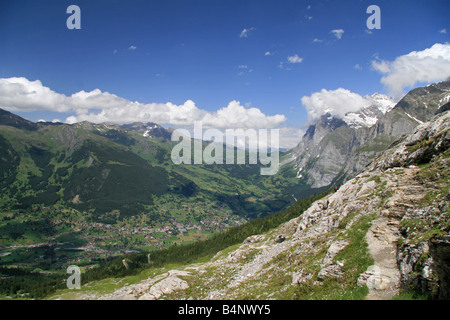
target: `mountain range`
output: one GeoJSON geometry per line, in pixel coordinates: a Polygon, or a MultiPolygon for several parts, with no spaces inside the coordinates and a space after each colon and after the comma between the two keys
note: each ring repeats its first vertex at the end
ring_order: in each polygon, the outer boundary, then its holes
{"type": "Polygon", "coordinates": [[[214,234],[256,218],[266,216],[285,208],[297,200],[317,192],[305,184],[298,183],[293,170],[283,167],[277,176],[260,176],[260,165],[175,165],[171,159],[171,151],[176,142],[171,141],[171,131],[155,123],[136,123],[120,125],[111,123],[94,124],[87,122],[68,124],[48,122],[33,123],[5,110],[0,110],[0,252],[2,266],[20,268],[31,271],[40,270],[59,272],[64,265],[74,263],[88,267],[93,267],[117,255],[159,249],[209,238],[214,234]]]}
{"type": "Polygon", "coordinates": [[[173,248],[165,253],[153,253],[116,260],[94,272],[97,278],[87,271],[85,285],[79,290],[59,290],[48,299],[149,300],[272,300],[330,300],[365,299],[371,300],[402,299],[450,299],[450,229],[449,182],[450,112],[446,103],[430,120],[418,125],[410,134],[403,136],[375,158],[364,170],[341,186],[337,191],[320,196],[318,200],[299,201],[287,210],[261,220],[247,223],[243,228],[233,229],[216,238],[177,250],[173,248]],[[243,235],[229,242],[230,236],[243,235]],[[223,248],[217,245],[222,242],[228,242],[223,248]],[[180,252],[190,252],[190,258],[180,252]],[[214,246],[216,251],[208,251],[214,246]]]}
{"type": "Polygon", "coordinates": [[[328,113],[323,115],[317,120],[310,124],[302,140],[292,151],[290,157],[293,168],[297,170],[297,177],[303,180],[312,187],[320,187],[339,184],[354,176],[373,160],[377,154],[384,150],[393,142],[405,134],[409,133],[418,125],[430,119],[442,105],[446,104],[450,98],[450,80],[415,89],[406,94],[397,104],[389,97],[375,93],[370,99],[374,102],[356,112],[347,113],[344,117],[338,117],[328,113]]]}
{"type": "MultiPolygon", "coordinates": [[[[168,250],[181,244],[200,243],[194,250],[205,250],[201,240],[212,239],[226,230],[232,230],[234,240],[257,233],[280,219],[295,215],[300,201],[336,186],[347,185],[368,168],[387,149],[396,145],[417,127],[432,119],[436,113],[447,114],[450,96],[450,80],[411,90],[398,104],[385,95],[375,94],[371,98],[372,103],[356,112],[348,113],[341,117],[327,113],[311,123],[299,144],[292,150],[281,153],[281,168],[275,176],[260,176],[260,165],[175,165],[169,156],[175,143],[170,140],[171,131],[155,123],[136,123],[121,125],[110,123],[95,124],[87,122],[72,124],[45,122],[34,123],[0,108],[0,234],[1,282],[23,272],[28,277],[41,279],[40,271],[61,275],[67,265],[76,264],[87,270],[100,268],[113,258],[113,263],[107,274],[123,273],[121,260],[114,260],[115,256],[153,252],[156,248],[168,250]]],[[[434,145],[430,135],[423,144],[417,141],[406,147],[409,152],[434,145]]],[[[0,282],[1,294],[16,294],[15,284],[7,288],[0,282]]],[[[34,291],[47,287],[32,281],[34,291]]],[[[422,162],[432,161],[427,154],[422,162]]],[[[280,245],[277,250],[288,250],[280,245]]],[[[336,216],[338,220],[348,218],[336,216]]],[[[259,243],[263,240],[248,241],[259,243]]],[[[370,175],[370,179],[379,180],[370,175]]]]}

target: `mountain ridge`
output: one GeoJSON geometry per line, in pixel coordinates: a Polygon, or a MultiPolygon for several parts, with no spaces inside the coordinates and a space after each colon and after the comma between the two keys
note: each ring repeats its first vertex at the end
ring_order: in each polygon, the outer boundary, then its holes
{"type": "Polygon", "coordinates": [[[213,257],[185,264],[181,262],[163,267],[152,267],[150,255],[147,262],[142,261],[145,270],[137,276],[89,282],[78,291],[59,291],[49,299],[151,300],[160,299],[193,300],[212,299],[217,300],[254,299],[258,300],[277,299],[359,299],[391,299],[395,297],[449,299],[450,218],[448,193],[449,183],[450,111],[438,113],[432,120],[418,126],[413,133],[398,140],[376,158],[368,168],[333,192],[314,202],[304,210],[297,209],[297,216],[263,233],[256,232],[239,243],[216,253],[213,257]]]}
{"type": "MultiPolygon", "coordinates": [[[[276,212],[294,202],[294,198],[306,197],[315,192],[306,185],[299,184],[292,171],[281,168],[279,176],[260,177],[259,165],[175,165],[171,160],[171,151],[176,142],[170,141],[171,131],[153,123],[135,123],[127,125],[82,123],[70,124],[39,122],[30,127],[29,121],[5,111],[0,118],[0,254],[3,269],[0,274],[24,273],[44,270],[53,276],[61,273],[65,265],[76,263],[84,268],[91,268],[117,256],[133,252],[145,252],[210,238],[215,234],[250,220],[276,212]]],[[[8,290],[10,286],[0,287],[0,290],[8,290]]],[[[38,285],[32,292],[40,292],[38,285]]]]}
{"type": "MultiPolygon", "coordinates": [[[[389,145],[393,151],[403,140],[394,143],[395,135],[408,129],[428,127],[428,122],[421,123],[405,113],[418,108],[425,101],[446,101],[446,85],[439,84],[436,90],[415,90],[402,105],[389,111],[372,127],[351,128],[344,120],[326,114],[306,132],[304,146],[312,148],[303,160],[306,166],[293,169],[291,159],[294,152],[282,154],[282,162],[287,162],[274,177],[261,178],[257,166],[173,166],[169,156],[173,143],[165,138],[170,131],[151,123],[136,123],[127,125],[79,123],[71,125],[38,122],[36,130],[22,129],[20,117],[7,113],[6,125],[0,125],[0,172],[3,176],[0,219],[2,242],[0,253],[5,265],[60,272],[64,265],[76,263],[86,270],[102,265],[117,255],[133,252],[137,255],[106,265],[112,273],[126,274],[126,269],[152,260],[141,253],[207,238],[238,224],[248,228],[244,222],[278,211],[293,201],[299,193],[304,196],[326,189],[311,189],[308,181],[316,169],[327,186],[342,181],[343,187],[325,201],[316,203],[301,218],[293,220],[263,237],[249,238],[243,250],[233,258],[219,257],[222,262],[211,267],[222,269],[230,262],[247,262],[226,286],[208,294],[215,298],[225,297],[237,288],[231,297],[241,298],[246,297],[240,288],[253,276],[265,271],[264,264],[280,257],[295,257],[292,251],[300,242],[299,234],[317,222],[322,221],[312,229],[325,238],[321,231],[336,232],[337,241],[330,252],[322,242],[316,250],[314,241],[295,254],[308,253],[321,259],[344,247],[361,245],[361,233],[349,228],[356,222],[354,214],[368,197],[374,199],[369,208],[415,207],[417,203],[405,189],[418,183],[407,180],[418,175],[427,188],[420,191],[421,202],[434,203],[436,196],[442,203],[434,206],[445,211],[445,186],[437,189],[427,184],[436,166],[445,173],[445,156],[437,166],[434,156],[447,148],[448,135],[431,130],[429,134],[409,141],[397,154],[415,155],[410,160],[399,156],[394,165],[403,169],[383,168],[367,173],[367,164],[376,160],[389,145]],[[402,188],[390,182],[388,175],[401,176],[402,188]],[[353,202],[344,208],[330,210],[335,206],[344,204],[351,198],[353,202]],[[421,94],[415,103],[413,97],[421,93],[432,96],[428,100],[421,94]],[[404,166],[429,165],[423,170],[404,166]],[[394,187],[395,194],[386,189],[387,184],[394,187]],[[351,175],[356,176],[349,186],[348,180],[351,175]],[[406,203],[398,203],[398,199],[408,199],[406,203]],[[339,197],[334,205],[329,200],[339,197]],[[438,141],[444,142],[435,150],[438,141]]],[[[289,264],[279,270],[288,270],[289,277],[277,272],[273,285],[281,290],[281,295],[271,292],[271,297],[304,297],[304,293],[285,286],[286,282],[316,285],[308,280],[323,281],[329,286],[328,275],[339,275],[344,267],[329,257],[318,264],[318,260],[305,270],[289,264]]],[[[362,281],[372,281],[374,269],[366,270],[371,264],[369,243],[360,263],[350,262],[352,276],[339,285],[349,289],[363,272],[362,281]]],[[[359,227],[369,233],[373,221],[385,231],[392,226],[392,219],[377,220],[376,215],[361,216],[359,227]]],[[[409,245],[403,255],[427,255],[434,245],[421,243],[420,248],[409,245]]],[[[436,118],[449,120],[446,104],[434,103],[436,118]]],[[[407,217],[403,225],[416,224],[422,213],[402,213],[407,217]]],[[[434,283],[405,274],[406,279],[435,287],[434,283]]],[[[365,296],[364,287],[353,292],[344,290],[352,298],[365,296]]],[[[442,213],[420,207],[426,217],[442,213]]],[[[260,230],[267,220],[255,219],[255,230],[260,230]]],[[[437,185],[446,184],[445,176],[436,176],[437,185]]],[[[437,224],[445,231],[447,227],[440,219],[437,224]]],[[[398,239],[397,235],[385,233],[389,239],[398,239]]],[[[445,246],[437,249],[445,255],[445,246]]],[[[177,278],[186,281],[184,273],[177,278]]],[[[269,297],[261,292],[256,297],[269,297]]],[[[170,272],[160,279],[172,277],[170,272]]],[[[195,297],[207,297],[197,292],[195,297]]],[[[194,251],[202,247],[201,241],[194,251]]],[[[442,232],[431,229],[436,235],[442,232]]]]}
{"type": "Polygon", "coordinates": [[[450,81],[445,81],[420,88],[413,89],[392,107],[391,101],[387,96],[375,95],[379,100],[388,99],[382,104],[374,108],[378,112],[372,112],[372,117],[368,117],[373,121],[363,122],[366,125],[360,125],[362,119],[358,117],[372,107],[366,107],[355,113],[347,113],[358,121],[353,122],[327,114],[323,115],[314,123],[309,126],[302,140],[292,151],[292,156],[295,160],[293,166],[312,187],[321,187],[339,184],[363,170],[365,166],[371,162],[377,154],[387,148],[390,144],[403,135],[409,133],[419,124],[431,118],[437,111],[450,97],[450,81]]]}

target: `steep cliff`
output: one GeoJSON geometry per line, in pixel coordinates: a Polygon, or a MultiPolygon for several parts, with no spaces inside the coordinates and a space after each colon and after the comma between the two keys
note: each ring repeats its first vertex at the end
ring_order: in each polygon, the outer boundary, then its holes
{"type": "Polygon", "coordinates": [[[384,150],[393,142],[402,136],[411,132],[418,125],[430,119],[438,109],[450,100],[450,80],[420,88],[411,91],[395,105],[388,97],[377,94],[372,97],[373,104],[362,109],[357,112],[347,113],[342,120],[329,114],[324,115],[310,125],[302,140],[292,151],[294,160],[293,165],[298,171],[298,175],[305,179],[313,187],[321,187],[333,184],[337,184],[347,180],[363,170],[378,154],[384,150]]]}

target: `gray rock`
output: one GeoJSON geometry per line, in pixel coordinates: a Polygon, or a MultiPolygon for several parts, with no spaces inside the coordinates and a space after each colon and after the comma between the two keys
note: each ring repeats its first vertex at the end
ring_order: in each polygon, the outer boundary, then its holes
{"type": "Polygon", "coordinates": [[[318,274],[317,278],[320,282],[330,277],[335,278],[339,278],[344,272],[343,267],[343,263],[341,262],[336,263],[338,264],[333,264],[321,269],[318,274]]]}
{"type": "Polygon", "coordinates": [[[369,289],[370,290],[377,289],[375,290],[380,290],[382,287],[382,280],[380,268],[377,266],[370,266],[367,270],[358,277],[357,284],[358,286],[362,286],[366,285],[369,289]]]}
{"type": "Polygon", "coordinates": [[[308,274],[304,275],[303,272],[303,270],[300,270],[300,271],[292,273],[292,285],[299,284],[300,284],[309,280],[312,279],[313,275],[314,274],[308,274]]]}
{"type": "MultiPolygon", "coordinates": [[[[447,300],[450,299],[450,263],[449,265],[450,257],[450,235],[445,235],[438,239],[432,239],[430,242],[430,252],[433,259],[433,263],[430,267],[431,271],[435,270],[439,281],[439,293],[438,298],[447,300]]],[[[428,274],[430,279],[430,270],[424,271],[424,276],[428,274]]],[[[426,268],[426,264],[424,268],[426,268]]]]}
{"type": "Polygon", "coordinates": [[[250,236],[244,240],[244,243],[255,243],[260,242],[264,240],[265,240],[265,236],[263,235],[252,235],[254,236],[250,236]]]}
{"type": "Polygon", "coordinates": [[[420,292],[423,294],[429,294],[433,295],[434,288],[433,274],[435,274],[435,266],[433,258],[430,255],[430,249],[427,242],[422,242],[418,244],[404,244],[399,250],[397,256],[397,261],[401,276],[401,288],[408,291],[413,286],[420,292]]]}
{"type": "Polygon", "coordinates": [[[169,294],[175,291],[189,288],[188,283],[184,280],[181,279],[176,276],[169,276],[152,286],[148,292],[139,297],[139,300],[155,300],[161,297],[161,296],[169,294]]]}
{"type": "Polygon", "coordinates": [[[331,265],[336,255],[341,251],[348,245],[348,241],[346,240],[337,240],[339,241],[334,241],[330,246],[324,259],[322,263],[322,267],[325,267],[331,265]]]}
{"type": "Polygon", "coordinates": [[[450,110],[437,115],[430,121],[417,126],[413,133],[397,141],[393,147],[385,152],[375,161],[369,167],[370,170],[385,170],[389,168],[396,167],[407,166],[428,161],[436,154],[443,152],[450,146],[450,110]]]}

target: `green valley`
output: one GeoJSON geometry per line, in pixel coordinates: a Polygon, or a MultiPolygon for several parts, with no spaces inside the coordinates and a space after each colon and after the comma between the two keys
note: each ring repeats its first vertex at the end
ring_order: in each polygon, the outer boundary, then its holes
{"type": "MultiPolygon", "coordinates": [[[[62,274],[68,265],[75,264],[88,268],[97,266],[115,257],[135,252],[148,252],[209,238],[218,233],[253,219],[265,216],[284,209],[296,199],[306,197],[315,191],[296,177],[295,170],[285,165],[276,176],[260,176],[259,165],[176,165],[171,162],[170,153],[175,143],[170,140],[170,131],[154,124],[133,124],[127,125],[79,123],[74,125],[46,123],[33,123],[3,110],[0,125],[0,190],[0,257],[2,267],[13,268],[4,275],[15,271],[62,274]]],[[[290,155],[286,153],[281,155],[282,160],[290,155]]]]}

